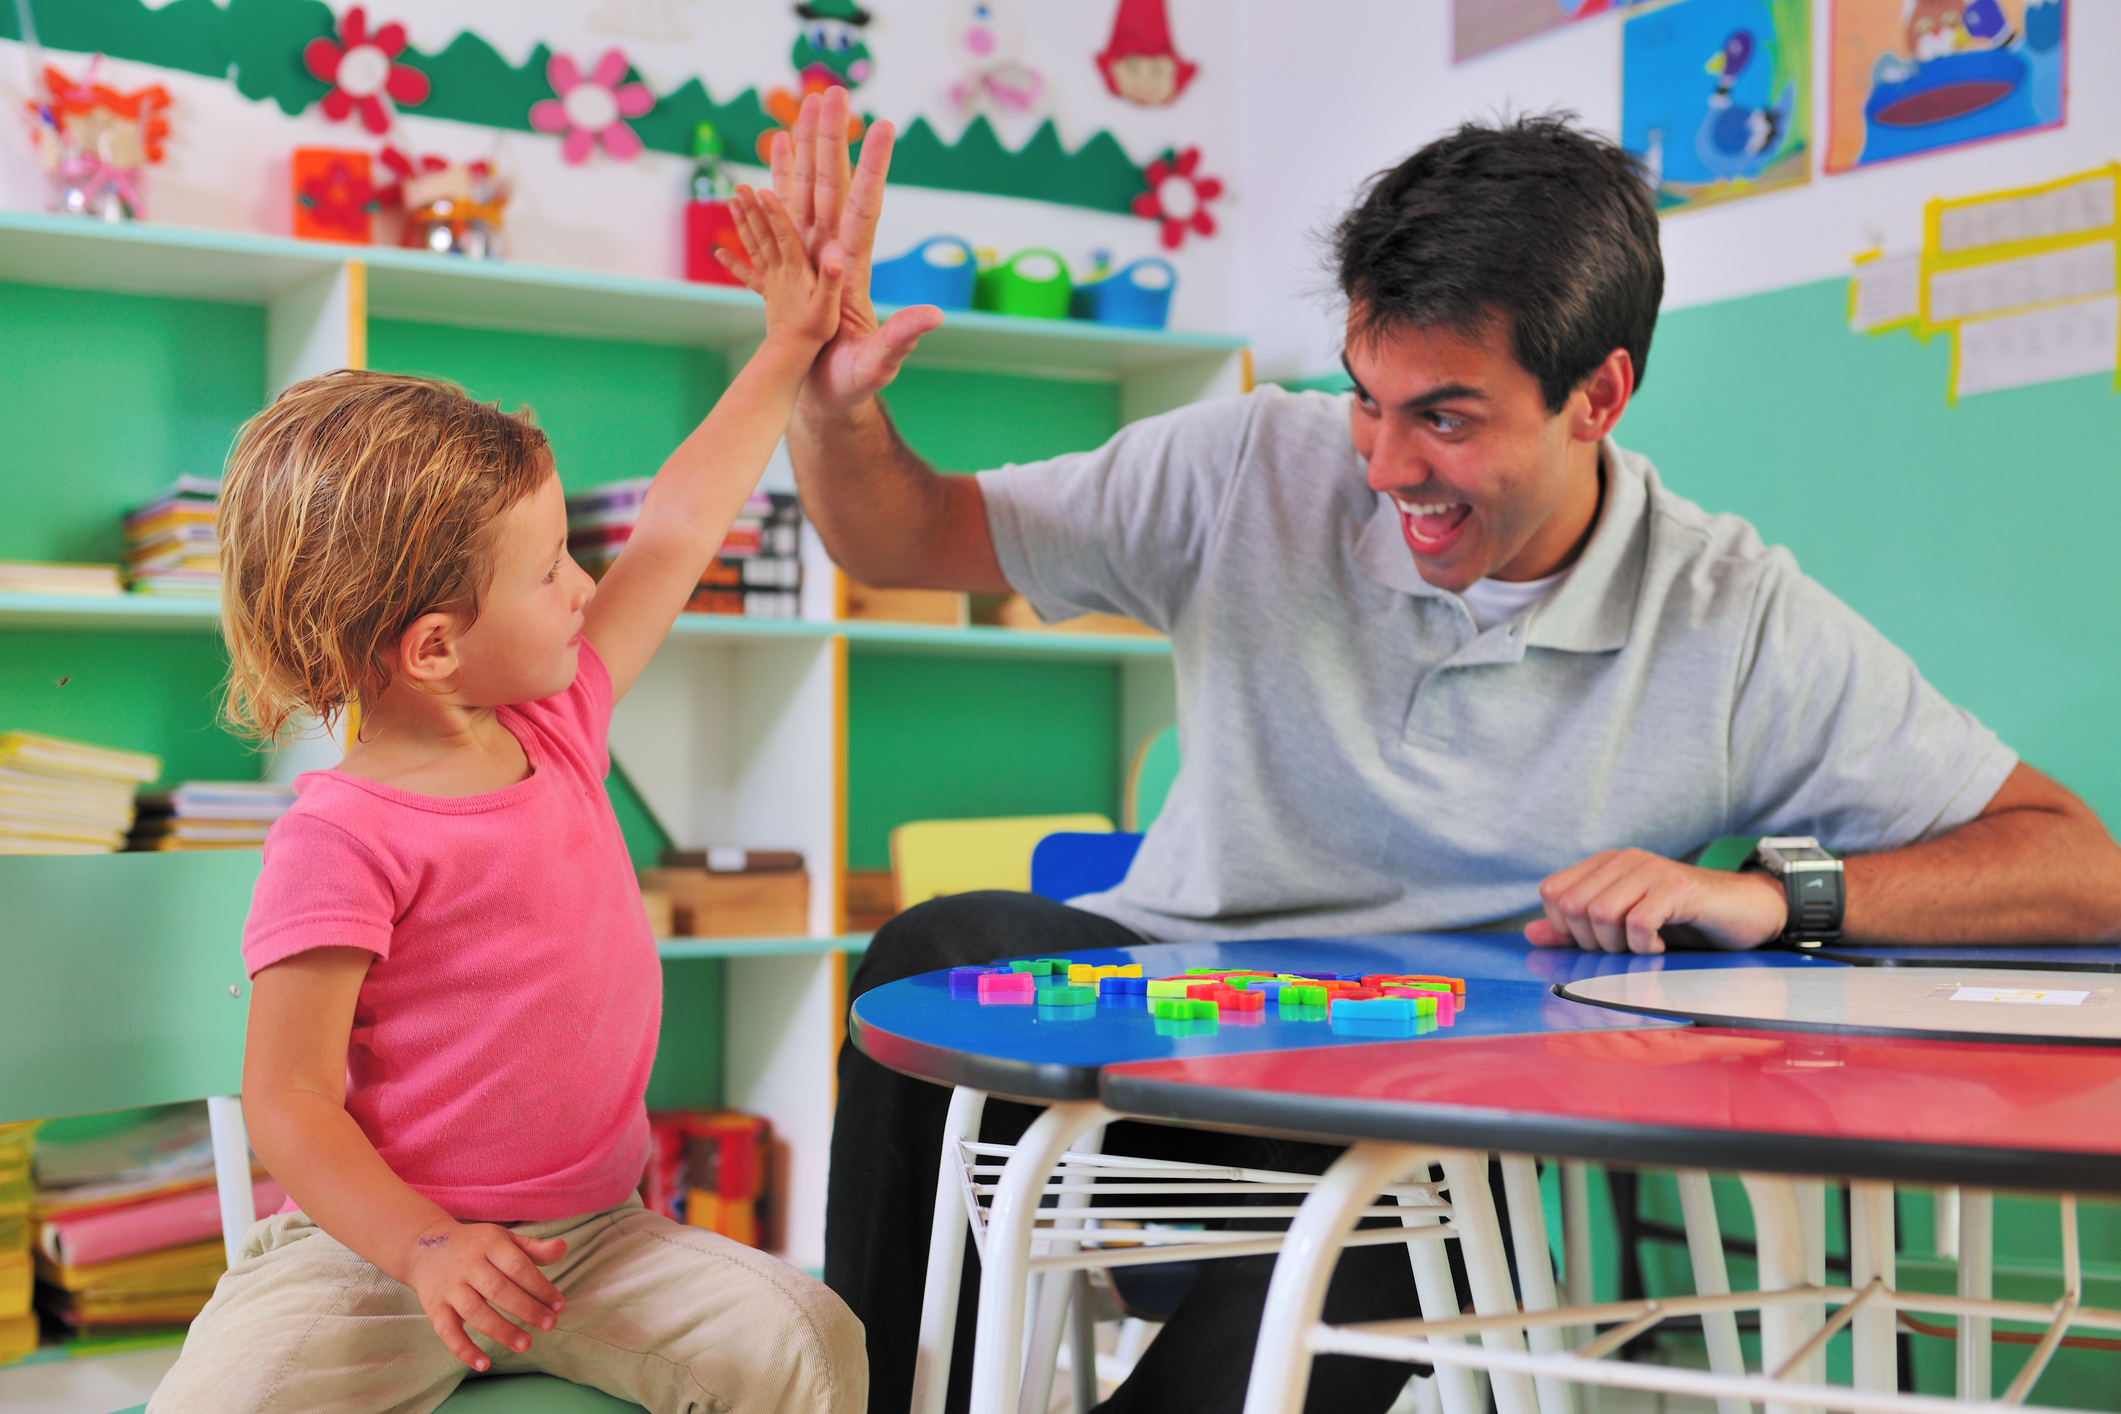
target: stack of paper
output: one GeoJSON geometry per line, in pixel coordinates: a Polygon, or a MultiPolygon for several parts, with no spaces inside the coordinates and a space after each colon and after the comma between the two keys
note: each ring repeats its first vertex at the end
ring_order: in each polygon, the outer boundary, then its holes
{"type": "Polygon", "coordinates": [[[270,827],[296,800],[292,788],[274,783],[194,781],[183,783],[172,790],[142,793],[138,798],[138,816],[128,847],[139,852],[259,847],[270,827]]]}
{"type": "Polygon", "coordinates": [[[127,571],[134,592],[218,595],[220,586],[217,533],[219,480],[186,475],[180,476],[162,496],[126,517],[127,571]]]}
{"type": "Polygon", "coordinates": [[[115,595],[123,592],[118,566],[113,564],[49,563],[38,562],[0,561],[0,593],[20,593],[78,595],[115,595]]]}
{"type": "MultiPolygon", "coordinates": [[[[799,617],[801,508],[795,495],[755,491],[734,523],[686,608],[691,612],[792,619],[799,617]]],[[[632,534],[652,477],[603,484],[567,501],[570,555],[594,577],[600,580],[617,558],[632,534]]]]}
{"type": "MultiPolygon", "coordinates": [[[[157,1109],[107,1132],[93,1132],[98,1120],[54,1122],[38,1134],[35,1151],[38,1303],[48,1315],[75,1329],[108,1335],[125,1328],[183,1325],[202,1309],[225,1266],[205,1104],[198,1102],[157,1109]]],[[[268,1214],[284,1203],[284,1193],[268,1179],[253,1186],[259,1213],[268,1214]]]]}
{"type": "Polygon", "coordinates": [[[113,852],[122,846],[134,820],[133,790],[160,775],[161,761],[151,754],[122,751],[25,732],[0,733],[0,854],[77,854],[113,852]]]}

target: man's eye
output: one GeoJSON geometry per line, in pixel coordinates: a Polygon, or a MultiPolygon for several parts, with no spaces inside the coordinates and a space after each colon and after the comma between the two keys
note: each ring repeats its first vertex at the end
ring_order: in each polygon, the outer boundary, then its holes
{"type": "Polygon", "coordinates": [[[1465,425],[1463,421],[1447,414],[1431,413],[1427,415],[1435,430],[1448,434],[1462,430],[1465,425]]]}

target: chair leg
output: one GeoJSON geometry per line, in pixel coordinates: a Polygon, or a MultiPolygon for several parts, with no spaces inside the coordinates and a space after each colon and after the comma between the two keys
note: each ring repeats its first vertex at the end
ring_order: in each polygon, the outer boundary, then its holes
{"type": "Polygon", "coordinates": [[[1012,1414],[1021,1395],[1026,1283],[1034,1227],[1046,1183],[1065,1151],[1082,1133],[1117,1117],[1092,1100],[1050,1106],[1027,1130],[1004,1168],[990,1207],[985,1238],[973,1370],[971,1414],[1012,1414]]]}
{"type": "Polygon", "coordinates": [[[212,1149],[225,1254],[228,1266],[235,1267],[243,1237],[256,1220],[247,1131],[239,1096],[215,1096],[207,1100],[212,1149]]]}
{"type": "Polygon", "coordinates": [[[987,1095],[960,1085],[953,1092],[944,1127],[913,1384],[912,1414],[944,1414],[968,1221],[961,1189],[962,1169],[959,1142],[977,1137],[987,1095]]]}
{"type": "MultiPolygon", "coordinates": [[[[1500,1158],[1523,1308],[1528,1311],[1556,1310],[1556,1289],[1536,1163],[1531,1157],[1518,1155],[1500,1158]]],[[[1540,1377],[1535,1382],[1541,1414],[1574,1414],[1575,1402],[1572,1385],[1556,1378],[1540,1377]]],[[[1535,1354],[1560,1354],[1565,1347],[1558,1327],[1541,1327],[1530,1332],[1529,1342],[1535,1354]]]]}
{"type": "Polygon", "coordinates": [[[1358,1143],[1340,1157],[1303,1202],[1286,1235],[1271,1278],[1244,1406],[1244,1414],[1295,1414],[1302,1408],[1310,1372],[1309,1334],[1321,1317],[1326,1290],[1344,1242],[1364,1209],[1382,1191],[1420,1159],[1419,1151],[1406,1145],[1358,1143]]]}
{"type": "MultiPolygon", "coordinates": [[[[1460,1314],[1456,1286],[1445,1250],[1439,1241],[1425,1240],[1408,1244],[1409,1257],[1424,1320],[1446,1320],[1460,1314]]],[[[1433,1378],[1443,1414],[1484,1414],[1488,1403],[1481,1386],[1480,1372],[1463,1365],[1435,1365],[1433,1378]]],[[[1438,1225],[1440,1218],[1419,1209],[1410,1209],[1401,1221],[1406,1227],[1438,1225]]],[[[1462,1338],[1454,1336],[1433,1337],[1440,1343],[1463,1344],[1462,1338]]]]}
{"type": "MultiPolygon", "coordinates": [[[[1802,1215],[1794,1181],[1779,1175],[1741,1174],[1754,1212],[1758,1258],[1758,1289],[1765,1292],[1803,1285],[1806,1262],[1802,1215]]],[[[1769,1374],[1779,1370],[1806,1340],[1803,1316],[1794,1306],[1785,1303],[1762,1306],[1760,1319],[1763,1370],[1769,1374]]],[[[1768,1403],[1764,1414],[1799,1414],[1797,1407],[1781,1403],[1768,1403]]]]}
{"type": "MultiPolygon", "coordinates": [[[[1957,1293],[1962,1297],[1986,1299],[1992,1297],[1993,1251],[1993,1194],[1987,1189],[1961,1188],[1959,1200],[1958,1269],[1957,1293]]],[[[1983,1316],[1960,1316],[1958,1322],[1956,1395],[1960,1400],[1987,1401],[1992,1397],[1991,1368],[1991,1318],[1983,1316]]]]}
{"type": "MultiPolygon", "coordinates": [[[[1449,1189],[1452,1209],[1477,1315],[1516,1312],[1518,1304],[1501,1238],[1488,1181],[1487,1156],[1483,1153],[1445,1150],[1440,1157],[1449,1189]]],[[[1489,1378],[1498,1414],[1538,1414],[1538,1403],[1531,1380],[1523,1374],[1494,1371],[1489,1378]]],[[[1523,1352],[1526,1348],[1522,1334],[1514,1329],[1484,1333],[1481,1341],[1486,1348],[1523,1352]]]]}
{"type": "MultiPolygon", "coordinates": [[[[1730,1291],[1727,1265],[1709,1175],[1703,1170],[1680,1170],[1675,1173],[1697,1294],[1722,1296],[1730,1291]]],[[[1743,1377],[1746,1373],[1735,1312],[1708,1312],[1701,1317],[1711,1372],[1722,1376],[1743,1377]]],[[[1719,1414],[1751,1414],[1750,1401],[1726,1398],[1718,1400],[1719,1414]]]]}
{"type": "MultiPolygon", "coordinates": [[[[1851,1183],[1850,1288],[1860,1291],[1876,1279],[1891,1289],[1896,1281],[1894,1189],[1890,1183],[1851,1183]]],[[[1851,1323],[1854,1387],[1890,1393],[1898,1388],[1895,1312],[1873,1303],[1858,1311],[1851,1323]]]]}

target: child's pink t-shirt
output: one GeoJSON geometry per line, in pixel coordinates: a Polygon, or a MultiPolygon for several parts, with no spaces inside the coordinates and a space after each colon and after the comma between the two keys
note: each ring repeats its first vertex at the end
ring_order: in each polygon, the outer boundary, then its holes
{"type": "Polygon", "coordinates": [[[298,802],[268,833],[243,948],[249,975],[318,946],[353,946],[376,954],[359,992],[349,1046],[346,1107],[395,1174],[460,1220],[543,1221],[615,1207],[637,1188],[649,1151],[644,1097],[658,1037],[661,967],[622,837],[604,789],[612,695],[608,670],[585,640],[574,685],[552,698],[497,710],[526,753],[533,774],[499,791],[451,800],[417,795],[333,770],[298,777],[298,802]]]}

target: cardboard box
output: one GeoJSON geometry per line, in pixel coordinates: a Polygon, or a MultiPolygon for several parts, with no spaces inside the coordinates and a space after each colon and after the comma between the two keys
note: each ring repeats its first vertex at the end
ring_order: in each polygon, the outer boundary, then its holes
{"type": "Polygon", "coordinates": [[[640,872],[642,888],[667,893],[671,903],[672,925],[679,937],[749,937],[798,936],[808,933],[809,874],[805,870],[734,874],[692,869],[655,869],[640,872]]]}

